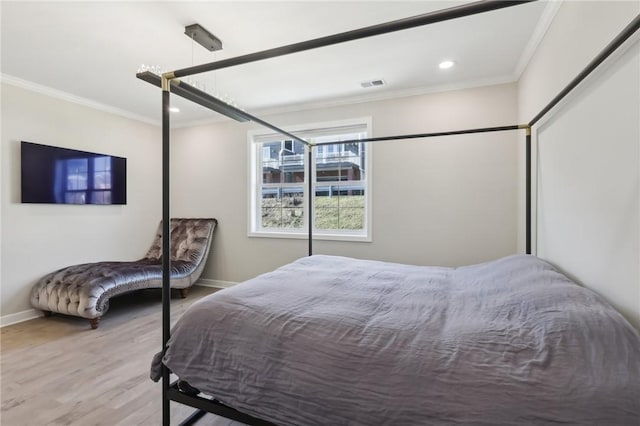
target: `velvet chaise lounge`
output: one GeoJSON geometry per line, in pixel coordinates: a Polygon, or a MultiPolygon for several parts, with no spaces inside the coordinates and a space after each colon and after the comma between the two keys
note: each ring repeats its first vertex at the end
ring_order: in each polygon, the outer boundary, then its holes
{"type": "MultiPolygon", "coordinates": [[[[102,262],[81,264],[67,267],[48,274],[37,281],[32,290],[30,299],[32,306],[44,312],[46,316],[57,313],[83,317],[90,320],[91,328],[97,328],[100,319],[108,310],[110,297],[141,289],[162,288],[162,223],[160,223],[155,239],[146,255],[141,260],[126,262],[102,262]]],[[[176,218],[171,220],[171,288],[180,289],[182,297],[186,297],[188,288],[196,282],[202,273],[211,245],[217,223],[217,219],[198,219],[176,218]]]]}

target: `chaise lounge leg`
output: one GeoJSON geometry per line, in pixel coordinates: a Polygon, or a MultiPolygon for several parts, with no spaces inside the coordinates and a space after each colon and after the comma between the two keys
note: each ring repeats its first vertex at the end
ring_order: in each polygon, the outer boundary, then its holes
{"type": "Polygon", "coordinates": [[[101,317],[99,317],[95,318],[89,319],[90,324],[92,329],[97,329],[99,324],[100,318],[101,317]]]}
{"type": "Polygon", "coordinates": [[[43,311],[44,316],[46,317],[50,317],[54,314],[53,313],[52,311],[45,311],[47,310],[43,311]]]}
{"type": "Polygon", "coordinates": [[[183,288],[181,289],[180,290],[180,294],[183,299],[187,297],[189,289],[187,288],[183,288]]]}

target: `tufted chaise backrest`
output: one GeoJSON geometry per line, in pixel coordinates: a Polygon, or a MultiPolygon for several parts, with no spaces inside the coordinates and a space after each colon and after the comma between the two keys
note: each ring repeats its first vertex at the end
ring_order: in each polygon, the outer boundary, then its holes
{"type": "MultiPolygon", "coordinates": [[[[217,220],[212,218],[172,218],[170,224],[171,246],[171,261],[184,261],[199,264],[203,258],[207,255],[212,239],[213,233],[217,224],[217,220]]],[[[162,255],[162,221],[159,225],[154,241],[146,255],[145,259],[161,261],[162,255]]]]}

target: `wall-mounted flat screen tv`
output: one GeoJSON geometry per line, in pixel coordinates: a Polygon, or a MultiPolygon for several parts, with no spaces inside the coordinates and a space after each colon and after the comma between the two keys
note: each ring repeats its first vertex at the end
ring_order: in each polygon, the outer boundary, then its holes
{"type": "Polygon", "coordinates": [[[44,145],[21,141],[21,203],[87,204],[126,204],[126,158],[65,148],[44,145]]]}

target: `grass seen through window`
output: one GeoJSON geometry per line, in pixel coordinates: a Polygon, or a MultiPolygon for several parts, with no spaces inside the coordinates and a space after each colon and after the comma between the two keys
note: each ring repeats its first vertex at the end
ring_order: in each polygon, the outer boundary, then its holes
{"type": "MultiPolygon", "coordinates": [[[[336,195],[332,196],[315,196],[315,211],[314,224],[316,229],[335,230],[360,230],[364,228],[365,197],[361,195],[336,195]]],[[[294,229],[303,227],[303,209],[305,208],[302,197],[285,197],[281,198],[262,198],[262,226],[266,228],[285,228],[294,229]]]]}

